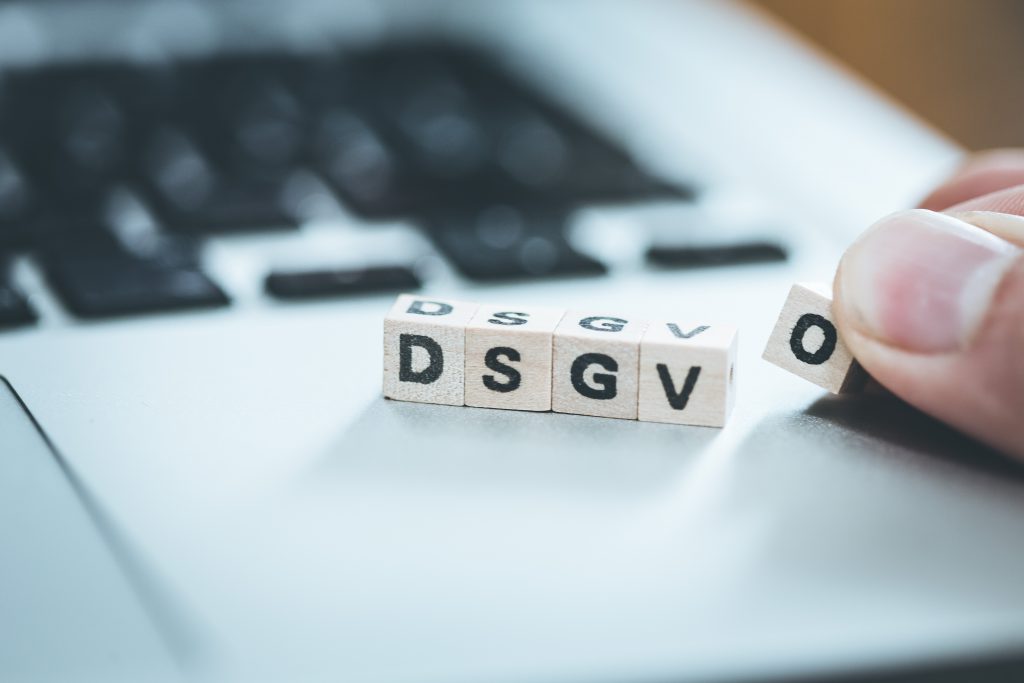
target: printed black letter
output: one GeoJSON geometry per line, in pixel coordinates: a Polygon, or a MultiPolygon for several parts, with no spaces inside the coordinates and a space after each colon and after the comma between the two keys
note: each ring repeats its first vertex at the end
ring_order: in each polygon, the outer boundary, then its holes
{"type": "Polygon", "coordinates": [[[521,325],[526,323],[529,316],[529,313],[517,312],[499,312],[494,313],[494,317],[488,320],[489,323],[499,325],[521,325]],[[513,316],[519,316],[518,318],[513,316]]]}
{"type": "Polygon", "coordinates": [[[690,339],[709,329],[709,326],[703,325],[699,326],[688,332],[682,332],[676,324],[672,323],[667,323],[667,327],[675,337],[685,339],[690,339]]]}
{"type": "Polygon", "coordinates": [[[701,368],[696,366],[690,367],[688,371],[681,390],[676,392],[668,367],[664,364],[657,364],[657,370],[669,404],[675,410],[682,410],[686,407],[689,398],[694,388],[699,376],[701,368]]]}
{"type": "Polygon", "coordinates": [[[806,313],[799,318],[791,334],[790,343],[791,350],[797,359],[807,364],[818,365],[825,363],[831,356],[835,349],[838,338],[836,327],[828,320],[818,314],[806,313]],[[824,339],[819,349],[812,353],[806,350],[803,344],[805,334],[812,327],[819,327],[824,334],[824,339]]]}
{"type": "Polygon", "coordinates": [[[579,325],[584,328],[589,330],[615,332],[621,331],[628,321],[620,318],[597,316],[581,319],[579,325]],[[606,321],[597,326],[593,324],[598,321],[606,321]]]}
{"type": "Polygon", "coordinates": [[[412,302],[407,310],[407,313],[414,314],[437,316],[448,315],[453,309],[451,305],[440,302],[436,302],[424,300],[416,300],[412,302]],[[432,306],[437,306],[436,310],[427,310],[423,307],[427,305],[432,306]]]}
{"type": "Polygon", "coordinates": [[[424,335],[401,334],[399,338],[399,347],[400,363],[399,380],[403,382],[413,382],[423,384],[429,384],[437,380],[442,374],[444,365],[443,352],[439,344],[433,339],[424,335]],[[421,371],[413,371],[412,366],[412,346],[417,346],[426,350],[429,356],[429,365],[421,371]]]}
{"type": "Polygon", "coordinates": [[[570,376],[573,387],[584,397],[600,400],[607,400],[615,398],[617,391],[616,376],[611,374],[595,373],[592,379],[602,388],[596,388],[586,383],[584,379],[584,373],[590,365],[598,365],[607,371],[614,372],[618,370],[618,364],[614,359],[606,355],[597,353],[585,353],[576,358],[572,364],[570,376]]]}
{"type": "Polygon", "coordinates": [[[492,375],[486,375],[482,377],[484,385],[490,390],[504,393],[516,390],[521,384],[521,373],[512,367],[499,360],[499,356],[506,356],[509,361],[516,362],[520,361],[520,354],[516,349],[508,347],[496,347],[488,350],[485,355],[485,365],[490,369],[506,376],[508,380],[503,383],[498,383],[492,375]]]}

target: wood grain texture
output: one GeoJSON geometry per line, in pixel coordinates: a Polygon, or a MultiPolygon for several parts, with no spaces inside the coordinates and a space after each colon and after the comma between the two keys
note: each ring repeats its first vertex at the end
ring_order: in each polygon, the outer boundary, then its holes
{"type": "Polygon", "coordinates": [[[638,382],[640,341],[647,326],[647,322],[605,311],[588,312],[571,310],[563,317],[554,334],[552,409],[557,412],[629,419],[637,419],[638,382]]]}
{"type": "Polygon", "coordinates": [[[845,0],[759,0],[755,2],[781,17],[886,92],[968,148],[973,150],[1024,145],[1024,127],[1020,123],[1020,113],[1024,108],[1024,87],[1020,87],[1018,75],[1024,62],[1024,42],[1020,38],[1020,28],[1024,23],[1024,4],[1016,0],[845,0]]]}
{"type": "Polygon", "coordinates": [[[644,421],[719,427],[725,425],[735,401],[735,365],[738,343],[738,329],[733,325],[703,323],[699,321],[653,321],[646,331],[640,345],[638,419],[644,421]]]}
{"type": "Polygon", "coordinates": [[[536,411],[551,410],[553,334],[564,314],[564,309],[529,306],[488,304],[480,306],[466,329],[466,377],[465,404],[469,406],[536,411]]]}
{"type": "Polygon", "coordinates": [[[791,289],[763,354],[764,359],[835,394],[860,391],[869,377],[856,361],[838,333],[831,311],[831,290],[826,284],[797,283],[791,289]]]}
{"type": "Polygon", "coordinates": [[[452,300],[403,294],[399,296],[384,321],[384,358],[383,391],[385,397],[399,400],[454,405],[464,405],[465,331],[477,308],[476,304],[452,300]]]}

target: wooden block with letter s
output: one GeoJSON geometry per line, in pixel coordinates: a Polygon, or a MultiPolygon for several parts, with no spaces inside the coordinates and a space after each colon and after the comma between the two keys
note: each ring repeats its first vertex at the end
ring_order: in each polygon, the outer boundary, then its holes
{"type": "Polygon", "coordinates": [[[637,409],[640,342],[647,322],[603,313],[567,312],[555,331],[554,340],[552,396],[552,409],[556,412],[628,419],[637,419],[637,409]]]}
{"type": "Polygon", "coordinates": [[[861,391],[869,376],[857,362],[839,334],[831,312],[831,291],[827,285],[798,283],[792,287],[763,354],[764,359],[836,394],[861,391]]]}
{"type": "Polygon", "coordinates": [[[406,401],[454,405],[464,405],[465,371],[465,327],[476,311],[478,305],[459,301],[407,295],[400,295],[384,320],[384,361],[383,390],[385,397],[406,401]]]}
{"type": "Polygon", "coordinates": [[[644,421],[719,427],[724,426],[735,402],[735,371],[738,331],[734,325],[702,324],[696,322],[662,321],[653,323],[648,327],[641,342],[638,408],[638,419],[644,421]]]}
{"type": "Polygon", "coordinates": [[[564,309],[514,305],[510,306],[482,305],[468,324],[466,330],[466,379],[465,404],[469,406],[538,411],[551,410],[553,334],[564,314],[564,309]]]}

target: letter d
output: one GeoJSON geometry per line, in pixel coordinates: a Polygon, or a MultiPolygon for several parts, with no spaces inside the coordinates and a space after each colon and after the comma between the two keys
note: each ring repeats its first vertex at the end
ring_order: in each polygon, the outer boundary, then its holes
{"type": "Polygon", "coordinates": [[[425,300],[414,300],[407,309],[407,313],[412,314],[435,316],[441,316],[450,314],[454,308],[450,305],[445,303],[425,300]]]}
{"type": "Polygon", "coordinates": [[[433,339],[424,335],[403,334],[399,335],[399,354],[400,358],[399,381],[429,384],[437,380],[442,374],[444,367],[444,359],[442,347],[433,339]],[[425,368],[419,371],[414,371],[412,366],[413,348],[415,346],[425,349],[429,357],[429,363],[425,368]]]}

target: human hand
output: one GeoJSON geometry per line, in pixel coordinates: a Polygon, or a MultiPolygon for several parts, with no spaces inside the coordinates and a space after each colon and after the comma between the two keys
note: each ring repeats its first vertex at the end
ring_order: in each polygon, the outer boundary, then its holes
{"type": "Polygon", "coordinates": [[[856,358],[881,384],[916,407],[978,439],[1019,458],[1024,458],[1024,209],[1024,150],[1004,150],[978,155],[922,202],[922,208],[893,214],[873,225],[849,248],[842,259],[834,283],[834,310],[840,331],[856,358]]]}

